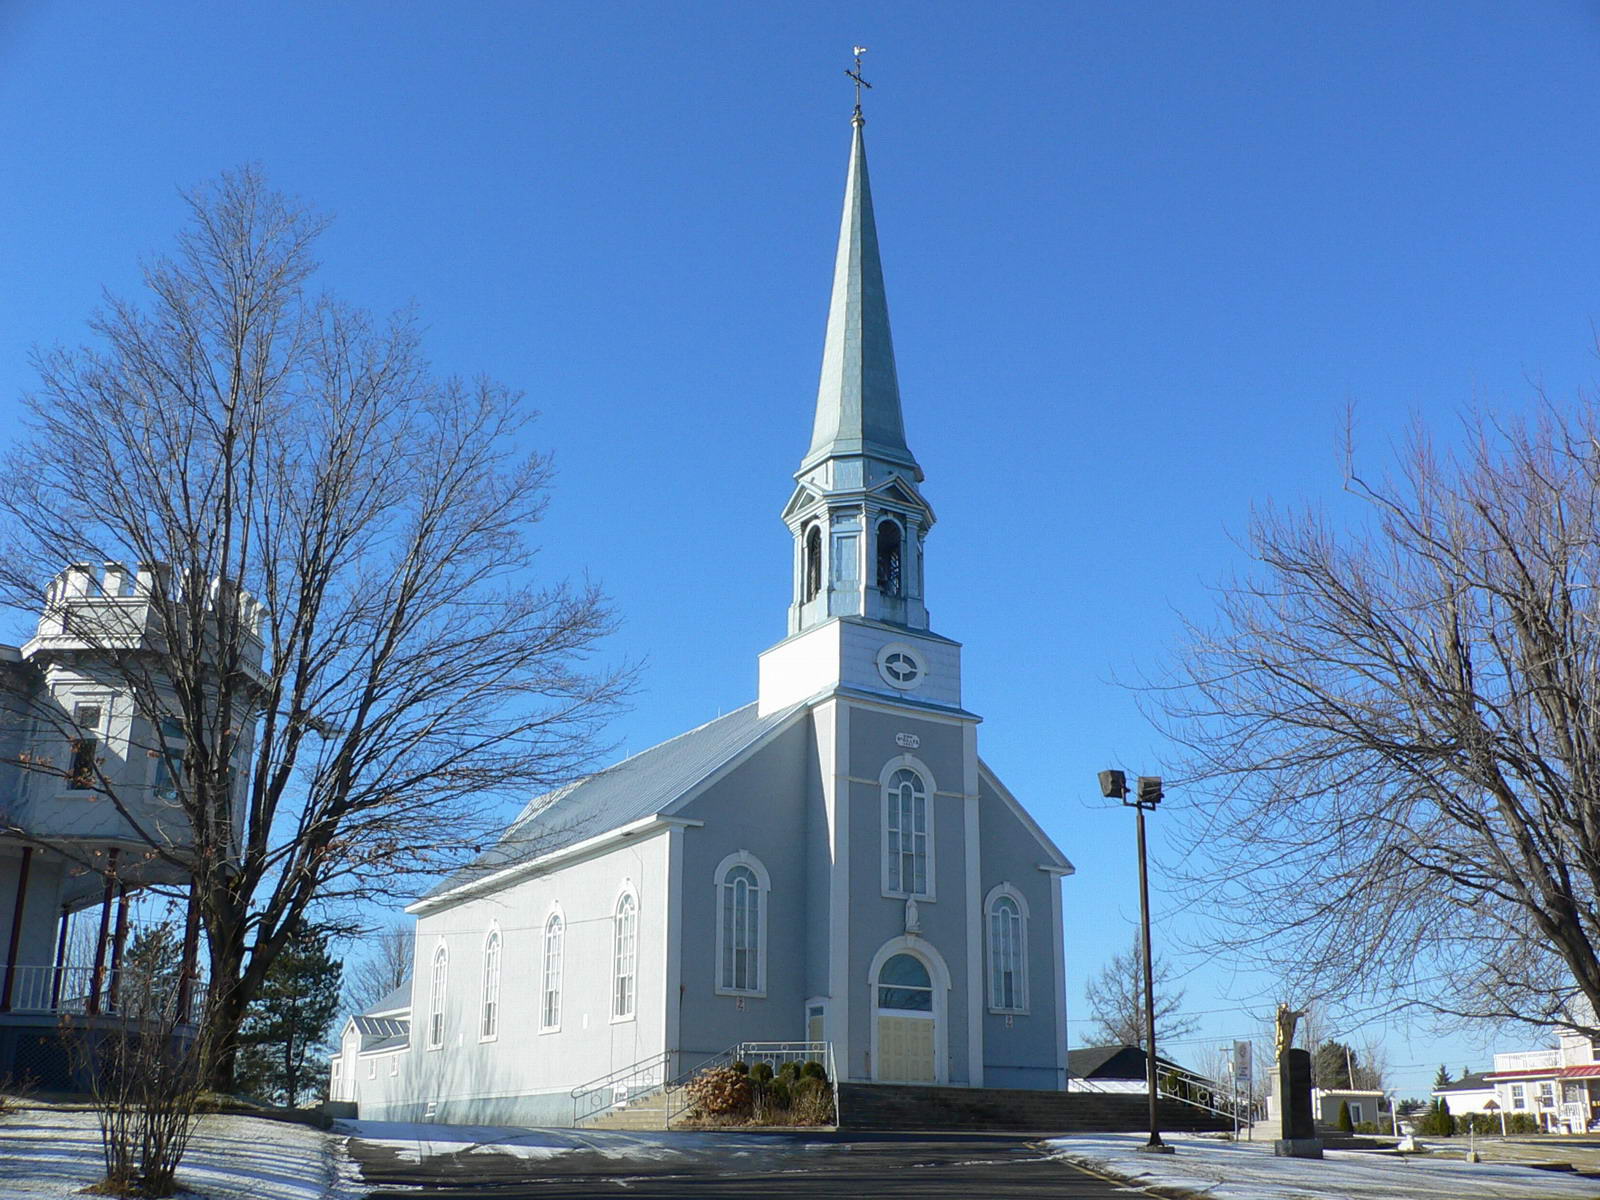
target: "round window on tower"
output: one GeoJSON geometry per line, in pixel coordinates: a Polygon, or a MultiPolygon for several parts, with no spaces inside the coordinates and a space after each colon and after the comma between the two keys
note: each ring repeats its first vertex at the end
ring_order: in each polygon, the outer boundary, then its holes
{"type": "Polygon", "coordinates": [[[880,675],[890,686],[903,690],[915,689],[923,680],[926,669],[920,653],[912,647],[903,643],[891,643],[882,647],[877,656],[877,665],[880,675]]]}

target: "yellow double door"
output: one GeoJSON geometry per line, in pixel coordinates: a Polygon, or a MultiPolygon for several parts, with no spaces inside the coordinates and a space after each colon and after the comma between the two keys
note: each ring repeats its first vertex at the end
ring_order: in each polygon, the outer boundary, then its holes
{"type": "Polygon", "coordinates": [[[935,1083],[935,1023],[930,1017],[914,1016],[897,1016],[880,1013],[878,1017],[878,1080],[886,1082],[935,1083]]]}

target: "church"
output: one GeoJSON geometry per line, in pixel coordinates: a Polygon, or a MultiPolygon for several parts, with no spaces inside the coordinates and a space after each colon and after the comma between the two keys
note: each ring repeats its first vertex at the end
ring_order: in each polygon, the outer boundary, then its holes
{"type": "Polygon", "coordinates": [[[856,109],[813,431],[782,514],[794,544],[787,636],[760,655],[756,701],[531,802],[491,849],[408,907],[416,922],[412,979],[387,1000],[344,1020],[329,1093],[365,1118],[544,1125],[573,1124],[576,1098],[597,1081],[672,1078],[740,1042],[807,1042],[824,1049],[838,1080],[1063,1091],[1067,1068],[1062,881],[1074,868],[978,754],[978,717],[962,705],[960,644],[931,630],[923,567],[935,515],[922,493],[923,474],[905,436],[859,105],[856,109]]]}

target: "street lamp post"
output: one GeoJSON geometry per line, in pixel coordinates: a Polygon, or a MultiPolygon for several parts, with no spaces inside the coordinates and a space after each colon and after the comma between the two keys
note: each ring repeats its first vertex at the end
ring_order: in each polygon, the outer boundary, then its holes
{"type": "Polygon", "coordinates": [[[1147,1083],[1150,1133],[1148,1142],[1139,1150],[1152,1153],[1173,1153],[1173,1148],[1162,1141],[1158,1126],[1158,1097],[1153,982],[1153,961],[1150,926],[1145,821],[1145,810],[1153,811],[1163,797],[1162,782],[1159,777],[1140,776],[1136,780],[1135,789],[1130,800],[1125,773],[1119,770],[1106,770],[1098,773],[1102,796],[1117,799],[1136,810],[1137,843],[1139,867],[1147,1058],[1147,1083]]]}

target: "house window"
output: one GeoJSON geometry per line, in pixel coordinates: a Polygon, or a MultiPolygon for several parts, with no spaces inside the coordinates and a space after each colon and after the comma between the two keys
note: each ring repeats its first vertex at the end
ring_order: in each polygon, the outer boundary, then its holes
{"type": "Polygon", "coordinates": [[[1026,1010],[1025,923],[1023,911],[1015,895],[1002,893],[992,900],[988,913],[990,1008],[1005,1012],[1022,1012],[1026,1010]]]}
{"type": "Polygon", "coordinates": [[[1555,1107],[1555,1092],[1553,1080],[1539,1083],[1539,1099],[1541,1107],[1555,1107]]]}
{"type": "Polygon", "coordinates": [[[815,598],[820,591],[822,574],[822,545],[820,527],[814,523],[807,527],[804,539],[804,572],[803,601],[809,601],[815,598]]]}
{"type": "Polygon", "coordinates": [[[741,851],[724,860],[719,866],[716,878],[718,892],[717,985],[718,991],[745,994],[763,994],[765,990],[765,972],[764,951],[766,915],[763,897],[769,886],[767,874],[761,863],[747,852],[741,851]]]}
{"type": "Polygon", "coordinates": [[[553,913],[547,921],[544,930],[543,957],[543,997],[541,1013],[541,1028],[545,1030],[559,1029],[561,1018],[561,987],[563,960],[564,921],[559,913],[553,913]]]}
{"type": "Polygon", "coordinates": [[[156,797],[167,801],[176,800],[178,792],[178,781],[181,776],[185,739],[181,723],[171,718],[164,718],[160,725],[160,735],[156,746],[150,752],[156,757],[152,788],[156,797]]]}
{"type": "Polygon", "coordinates": [[[95,785],[102,707],[98,704],[79,703],[73,707],[73,720],[77,734],[71,741],[71,752],[67,778],[67,786],[74,789],[92,789],[95,785]]]}
{"type": "Polygon", "coordinates": [[[637,917],[637,901],[631,892],[623,895],[619,900],[614,919],[614,964],[613,1019],[625,1019],[634,1017],[636,1002],[637,917]]]}
{"type": "Polygon", "coordinates": [[[1525,1088],[1523,1084],[1511,1084],[1512,1108],[1520,1110],[1526,1109],[1526,1105],[1525,1088]]]}
{"type": "Polygon", "coordinates": [[[920,897],[928,895],[929,824],[926,786],[919,773],[908,768],[899,768],[892,773],[885,788],[885,890],[895,896],[920,897]]]}
{"type": "Polygon", "coordinates": [[[501,933],[492,929],[485,943],[483,970],[483,996],[480,1037],[490,1039],[497,1037],[501,962],[501,933]]]}
{"type": "Polygon", "coordinates": [[[433,957],[428,1028],[428,1049],[438,1049],[443,1045],[448,957],[446,948],[441,944],[433,957]]]}
{"type": "Polygon", "coordinates": [[[902,536],[899,524],[886,519],[877,526],[876,584],[879,591],[887,596],[899,596],[902,592],[902,536]]]}

